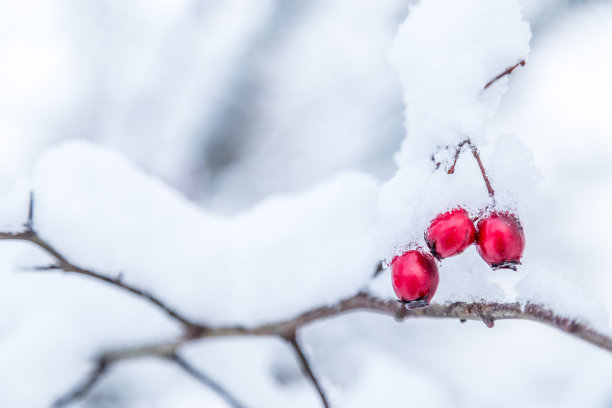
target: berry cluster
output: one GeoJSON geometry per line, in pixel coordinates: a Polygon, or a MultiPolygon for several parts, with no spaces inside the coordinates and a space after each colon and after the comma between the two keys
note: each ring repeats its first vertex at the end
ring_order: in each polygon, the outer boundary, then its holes
{"type": "Polygon", "coordinates": [[[425,234],[425,240],[432,254],[419,249],[408,251],[395,257],[391,262],[392,284],[397,297],[403,302],[415,302],[428,304],[435,293],[439,280],[439,275],[436,259],[440,261],[445,258],[462,253],[471,243],[476,243],[476,249],[485,262],[495,269],[505,268],[516,270],[516,265],[520,263],[525,244],[523,229],[518,219],[514,214],[507,212],[493,212],[481,218],[475,227],[466,210],[462,208],[457,208],[448,212],[438,215],[431,223],[425,234]]]}

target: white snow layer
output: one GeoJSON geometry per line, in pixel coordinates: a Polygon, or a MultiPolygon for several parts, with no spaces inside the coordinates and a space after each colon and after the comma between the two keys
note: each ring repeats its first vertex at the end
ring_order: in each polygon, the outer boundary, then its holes
{"type": "Polygon", "coordinates": [[[395,159],[400,167],[412,164],[415,159],[429,158],[431,154],[446,146],[454,146],[468,137],[479,145],[483,140],[485,121],[496,109],[508,81],[507,76],[485,91],[483,89],[488,82],[507,69],[527,57],[531,35],[529,25],[522,17],[520,6],[513,0],[428,0],[419,3],[411,8],[408,17],[400,27],[392,46],[390,56],[392,64],[398,73],[404,90],[404,101],[406,105],[406,129],[408,135],[395,159]]]}
{"type": "Polygon", "coordinates": [[[291,196],[273,196],[251,210],[230,219],[209,215],[157,180],[144,174],[117,154],[82,142],[74,142],[52,149],[41,159],[35,172],[33,186],[35,197],[35,229],[74,263],[110,275],[123,274],[126,282],[145,288],[190,317],[207,323],[252,325],[265,321],[290,317],[312,306],[336,302],[339,298],[355,294],[374,271],[380,253],[375,241],[377,182],[371,177],[354,173],[344,173],[311,191],[291,196]]]}

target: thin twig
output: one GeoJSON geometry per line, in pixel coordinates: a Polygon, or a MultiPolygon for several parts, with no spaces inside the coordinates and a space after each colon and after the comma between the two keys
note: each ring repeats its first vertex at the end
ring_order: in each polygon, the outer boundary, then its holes
{"type": "Polygon", "coordinates": [[[487,89],[488,88],[497,81],[503,77],[507,75],[510,75],[514,70],[520,66],[524,66],[527,62],[524,60],[520,61],[514,65],[508,68],[503,72],[495,77],[486,84],[483,89],[487,89]]]}
{"type": "Polygon", "coordinates": [[[232,408],[245,408],[247,407],[243,404],[227,390],[222,386],[200,370],[199,370],[178,354],[175,353],[169,358],[173,361],[187,373],[195,379],[213,391],[229,404],[232,408]]]}
{"type": "Polygon", "coordinates": [[[65,395],[57,399],[51,406],[51,408],[59,408],[64,407],[87,396],[92,389],[101,379],[108,369],[109,365],[107,361],[103,359],[99,359],[97,364],[93,371],[87,375],[87,377],[79,383],[65,395]]]}
{"type": "Polygon", "coordinates": [[[314,386],[318,393],[324,408],[331,408],[326,394],[317,377],[313,371],[311,365],[306,356],[302,350],[300,345],[297,340],[297,336],[295,332],[294,333],[286,338],[286,339],[292,347],[294,351],[300,362],[301,367],[304,374],[314,386]]]}

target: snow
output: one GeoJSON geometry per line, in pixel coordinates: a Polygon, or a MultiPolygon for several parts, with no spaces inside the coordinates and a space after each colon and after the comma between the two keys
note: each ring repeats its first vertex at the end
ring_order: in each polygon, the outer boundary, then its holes
{"type": "Polygon", "coordinates": [[[112,151],[82,142],[70,142],[50,150],[40,161],[34,174],[33,188],[35,195],[35,229],[74,263],[114,276],[122,272],[125,281],[160,295],[170,305],[195,320],[210,324],[232,324],[251,325],[291,317],[313,306],[334,303],[337,299],[355,294],[374,271],[379,258],[378,246],[375,239],[377,182],[371,177],[355,173],[340,174],[317,188],[297,195],[271,197],[245,213],[227,219],[204,212],[155,178],[149,177],[112,151]]]}
{"type": "MultiPolygon", "coordinates": [[[[446,174],[458,145],[468,138],[478,147],[486,145],[487,121],[496,110],[509,78],[505,77],[486,90],[482,89],[490,80],[527,56],[531,36],[528,23],[523,20],[517,3],[510,0],[494,2],[482,0],[433,0],[420,3],[412,7],[408,16],[399,29],[392,46],[390,56],[392,63],[398,74],[404,90],[406,138],[395,158],[399,168],[394,177],[382,185],[379,200],[379,211],[381,215],[381,234],[388,247],[384,255],[387,259],[411,247],[423,246],[423,233],[432,219],[439,213],[462,206],[474,217],[492,204],[484,188],[484,184],[473,162],[469,166],[464,162],[471,159],[469,150],[463,154],[453,175],[446,174]],[[440,168],[436,171],[434,160],[442,160],[440,168]]],[[[516,197],[505,191],[501,198],[506,202],[516,202],[516,197]]],[[[523,163],[516,162],[511,165],[512,170],[523,163]]]]}
{"type": "MultiPolygon", "coordinates": [[[[100,7],[60,0],[52,9],[36,0],[21,5],[1,5],[0,20],[7,33],[0,42],[0,112],[0,230],[21,231],[26,220],[29,191],[35,192],[35,229],[70,260],[148,290],[185,315],[202,323],[253,325],[286,318],[364,290],[384,299],[395,299],[387,270],[370,280],[378,262],[408,248],[424,247],[423,232],[436,214],[462,205],[474,217],[493,207],[472,154],[465,148],[452,175],[446,174],[458,143],[468,135],[477,146],[495,192],[495,208],[517,212],[525,229],[527,244],[520,271],[491,271],[472,248],[439,264],[441,280],[433,302],[503,301],[540,304],[609,334],[612,278],[609,255],[610,149],[610,62],[612,9],[608,3],[541,0],[520,1],[535,33],[533,43],[517,2],[508,0],[310,1],[291,6],[269,1],[113,2],[100,7]],[[483,84],[530,54],[528,63],[483,92],[483,84]],[[56,143],[77,136],[91,140],[56,143]]],[[[311,324],[299,332],[299,339],[335,406],[415,405],[436,407],[609,406],[612,366],[609,353],[537,322],[497,321],[493,330],[480,323],[421,319],[398,324],[387,316],[358,312],[311,324]]],[[[150,304],[112,286],[71,273],[26,271],[23,267],[48,264],[51,259],[31,244],[1,241],[0,252],[0,406],[29,408],[47,405],[92,369],[92,357],[109,348],[145,344],[180,337],[180,326],[150,304]]],[[[274,338],[236,338],[199,341],[180,349],[184,356],[252,407],[320,406],[315,390],[303,376],[289,346],[274,338]]],[[[224,401],[166,360],[144,358],[117,364],[78,407],[89,408],[106,406],[153,407],[227,406],[224,401]]]]}
{"type": "Polygon", "coordinates": [[[486,119],[496,110],[509,78],[502,78],[498,83],[483,92],[484,86],[499,74],[527,57],[531,35],[528,23],[522,19],[520,7],[514,0],[491,1],[483,0],[430,0],[421,2],[411,8],[409,15],[399,29],[392,46],[390,54],[392,64],[398,73],[404,90],[405,114],[407,136],[395,158],[400,168],[429,156],[445,146],[455,146],[464,139],[469,138],[478,145],[483,145],[486,119]]]}

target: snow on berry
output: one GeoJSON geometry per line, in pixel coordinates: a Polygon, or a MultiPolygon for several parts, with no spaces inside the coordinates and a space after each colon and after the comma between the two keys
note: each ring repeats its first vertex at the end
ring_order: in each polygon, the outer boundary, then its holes
{"type": "Polygon", "coordinates": [[[478,252],[485,261],[495,269],[512,269],[516,270],[516,265],[520,263],[525,246],[525,238],[523,229],[520,222],[514,214],[505,212],[494,212],[482,218],[478,223],[477,245],[478,252]]]}
{"type": "Polygon", "coordinates": [[[439,274],[435,259],[430,255],[419,250],[412,250],[394,258],[391,263],[393,289],[400,300],[408,302],[424,300],[429,303],[436,291],[439,281],[439,274]]]}
{"type": "Polygon", "coordinates": [[[459,254],[463,252],[467,247],[473,243],[476,237],[476,230],[472,221],[466,210],[462,208],[456,208],[451,211],[438,215],[432,222],[425,234],[426,241],[434,257],[440,259],[459,254]]]}

